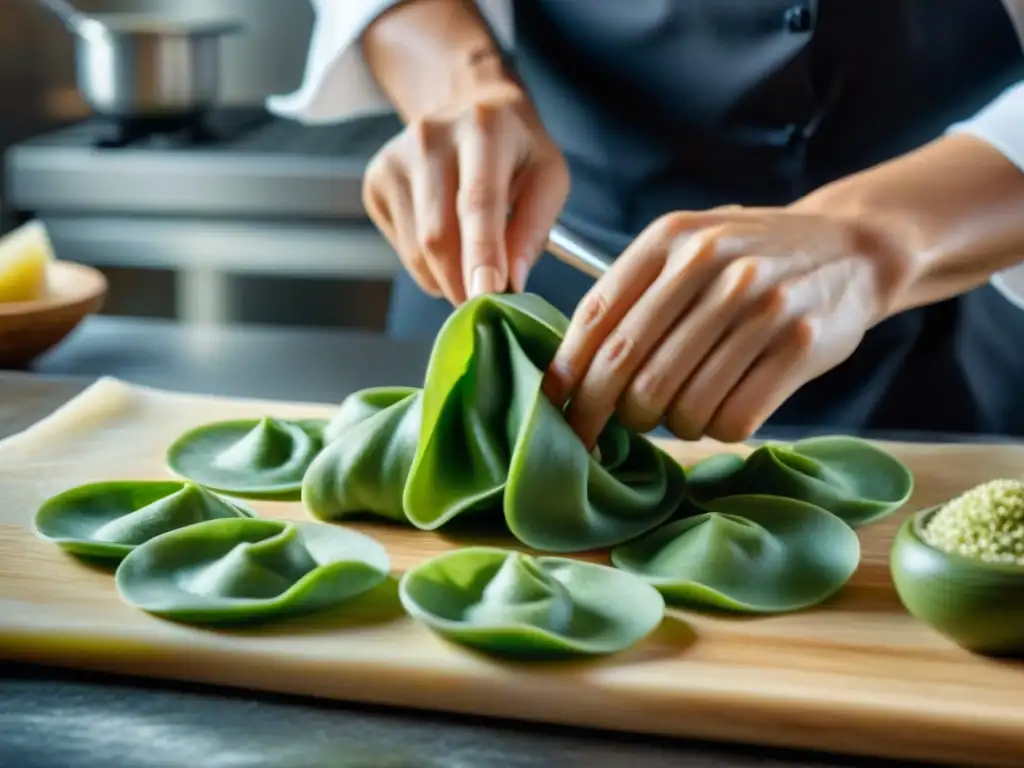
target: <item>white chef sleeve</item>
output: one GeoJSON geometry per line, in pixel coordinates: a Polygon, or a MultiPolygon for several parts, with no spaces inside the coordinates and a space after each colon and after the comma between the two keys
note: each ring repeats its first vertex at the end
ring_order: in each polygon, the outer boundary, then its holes
{"type": "MultiPolygon", "coordinates": [[[[274,95],[267,99],[266,106],[271,113],[307,124],[333,123],[370,115],[392,112],[393,108],[373,78],[365,62],[359,40],[364,30],[385,11],[405,0],[310,0],[316,13],[302,84],[291,94],[274,95]]],[[[477,5],[501,45],[510,49],[513,42],[513,28],[511,0],[476,0],[477,5]]]]}
{"type": "Polygon", "coordinates": [[[947,130],[951,133],[967,133],[986,141],[995,147],[1024,172],[1024,82],[1020,82],[1008,88],[999,96],[971,118],[955,124],[947,130]]]}
{"type": "MultiPolygon", "coordinates": [[[[1010,87],[971,118],[949,127],[948,132],[969,134],[987,142],[999,151],[1024,172],[1024,81],[1010,87]]],[[[1024,260],[1020,263],[993,276],[991,283],[1008,301],[1024,311],[1024,260]]]]}

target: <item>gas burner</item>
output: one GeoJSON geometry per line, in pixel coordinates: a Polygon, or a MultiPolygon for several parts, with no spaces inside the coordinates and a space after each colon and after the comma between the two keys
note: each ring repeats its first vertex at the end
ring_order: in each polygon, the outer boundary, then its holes
{"type": "Polygon", "coordinates": [[[108,131],[97,139],[96,145],[101,148],[121,148],[145,143],[156,142],[163,144],[190,146],[203,143],[209,139],[209,132],[197,114],[188,116],[120,118],[112,119],[107,125],[108,131]]]}
{"type": "Polygon", "coordinates": [[[104,149],[129,148],[168,149],[186,149],[226,143],[266,123],[271,119],[269,114],[262,110],[245,110],[216,113],[198,113],[185,115],[109,118],[104,121],[105,131],[101,132],[95,142],[96,147],[104,149]]]}

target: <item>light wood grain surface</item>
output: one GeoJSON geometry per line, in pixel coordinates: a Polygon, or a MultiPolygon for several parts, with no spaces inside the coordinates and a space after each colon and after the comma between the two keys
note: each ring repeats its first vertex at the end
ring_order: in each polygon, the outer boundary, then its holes
{"type": "MultiPolygon", "coordinates": [[[[109,574],[77,562],[36,537],[31,528],[32,514],[43,499],[72,485],[98,480],[168,478],[162,459],[164,446],[183,430],[209,420],[272,414],[287,418],[329,415],[332,407],[211,398],[141,389],[110,379],[100,381],[42,422],[0,443],[0,658],[334,698],[611,729],[978,765],[1024,766],[1024,664],[973,657],[907,616],[895,595],[888,573],[888,552],[894,527],[910,512],[941,501],[989,478],[1023,476],[1024,446],[887,444],[916,473],[917,491],[905,510],[885,522],[862,530],[863,564],[844,593],[817,610],[769,618],[710,618],[673,610],[660,630],[638,649],[595,662],[537,666],[502,663],[450,645],[386,605],[347,619],[343,613],[257,629],[216,631],[179,626],[150,617],[121,603],[109,574]]],[[[386,544],[396,571],[463,543],[439,535],[385,526],[359,525],[386,544]]],[[[686,464],[714,452],[744,449],[713,444],[665,444],[686,464]]],[[[307,520],[299,504],[256,504],[263,516],[307,520]]]]}

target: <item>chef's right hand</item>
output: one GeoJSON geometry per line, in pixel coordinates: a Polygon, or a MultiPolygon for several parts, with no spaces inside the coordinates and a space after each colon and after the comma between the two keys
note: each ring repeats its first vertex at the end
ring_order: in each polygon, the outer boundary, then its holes
{"type": "Polygon", "coordinates": [[[569,191],[569,175],[563,156],[542,126],[527,96],[518,87],[504,82],[444,110],[410,122],[404,130],[384,146],[371,161],[364,180],[363,202],[372,220],[390,242],[419,286],[431,296],[445,296],[454,306],[480,294],[523,290],[530,269],[546,245],[548,234],[562,208],[569,191]]]}

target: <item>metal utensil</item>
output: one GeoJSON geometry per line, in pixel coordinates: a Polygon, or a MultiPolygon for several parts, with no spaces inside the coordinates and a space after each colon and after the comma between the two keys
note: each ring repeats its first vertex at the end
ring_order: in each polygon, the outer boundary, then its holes
{"type": "Polygon", "coordinates": [[[547,250],[558,259],[592,277],[599,278],[609,269],[613,262],[613,258],[605,253],[599,248],[584,238],[568,230],[560,224],[556,224],[550,231],[547,243],[547,250]]]}
{"type": "Polygon", "coordinates": [[[122,13],[109,13],[86,16],[65,0],[38,0],[42,5],[58,16],[76,39],[77,86],[82,96],[97,113],[117,118],[180,117],[195,115],[215,104],[220,94],[220,38],[243,28],[237,21],[201,21],[122,13]]]}

